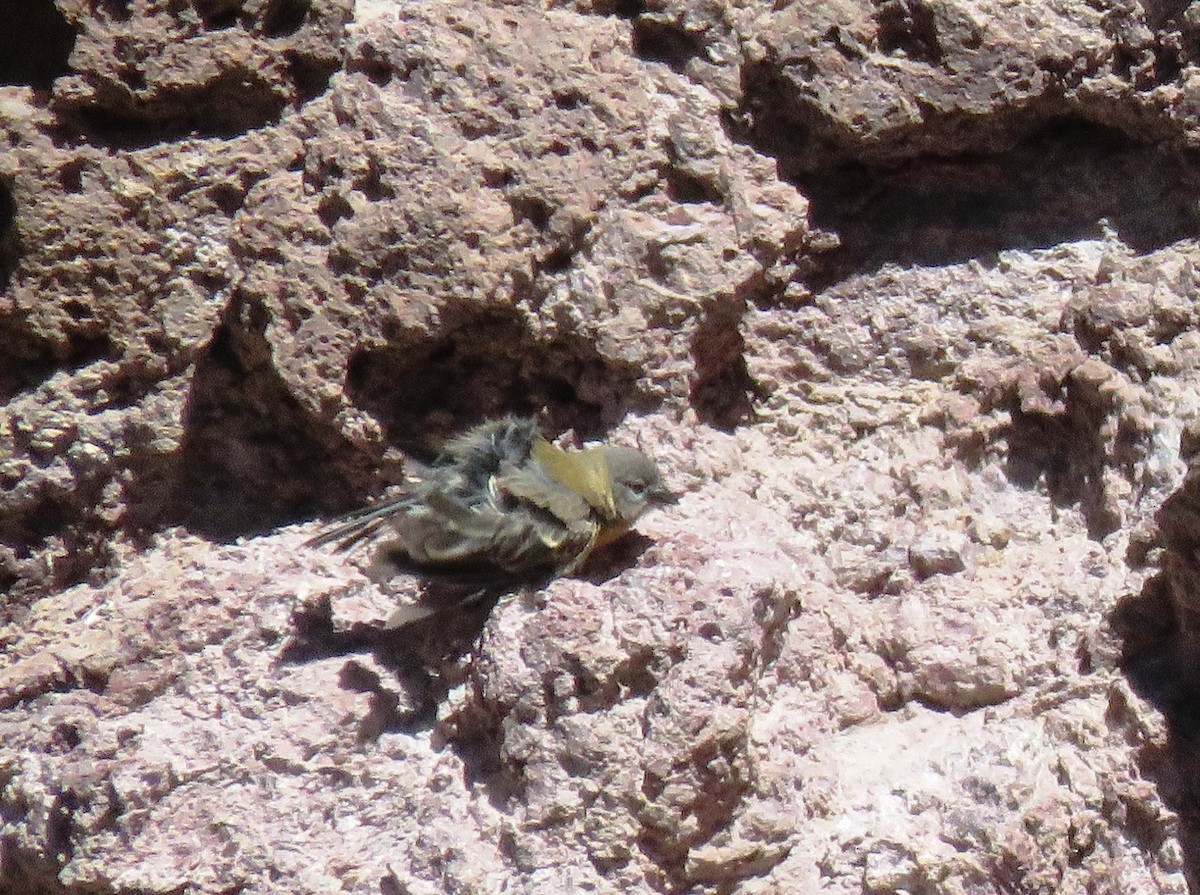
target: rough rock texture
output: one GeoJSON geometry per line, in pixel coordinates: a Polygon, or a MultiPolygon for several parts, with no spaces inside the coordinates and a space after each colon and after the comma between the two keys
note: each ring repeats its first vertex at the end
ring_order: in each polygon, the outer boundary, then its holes
{"type": "Polygon", "coordinates": [[[1200,885],[1200,563],[1200,277],[1197,273],[1200,16],[1187,4],[894,0],[729,5],[695,0],[550,4],[371,0],[29,0],[0,14],[0,506],[0,893],[567,893],[1180,893],[1200,885]],[[569,578],[454,618],[386,632],[382,622],[416,582],[368,583],[362,561],[303,548],[311,516],[361,504],[448,433],[500,411],[542,412],[550,429],[638,444],[656,456],[683,500],[569,578]]]}

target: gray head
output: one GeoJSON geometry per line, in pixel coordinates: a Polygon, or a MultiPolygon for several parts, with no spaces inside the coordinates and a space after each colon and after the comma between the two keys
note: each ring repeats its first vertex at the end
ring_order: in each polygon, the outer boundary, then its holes
{"type": "Polygon", "coordinates": [[[677,503],[678,497],[663,484],[660,472],[653,460],[640,451],[629,447],[605,445],[603,449],[605,459],[611,478],[613,496],[618,518],[627,525],[632,525],[647,509],[677,503]]]}

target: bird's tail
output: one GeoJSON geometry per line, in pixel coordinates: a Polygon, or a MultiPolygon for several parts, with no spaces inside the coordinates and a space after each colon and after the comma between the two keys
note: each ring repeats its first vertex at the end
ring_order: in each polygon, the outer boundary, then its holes
{"type": "Polygon", "coordinates": [[[340,518],[336,523],[305,542],[305,547],[318,547],[333,543],[337,543],[337,549],[344,551],[374,536],[386,523],[390,516],[401,509],[410,498],[408,494],[402,494],[395,497],[382,500],[340,518]]]}

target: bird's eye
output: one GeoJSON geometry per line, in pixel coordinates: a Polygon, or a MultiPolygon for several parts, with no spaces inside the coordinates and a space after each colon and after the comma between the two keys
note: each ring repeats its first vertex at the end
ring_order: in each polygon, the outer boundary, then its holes
{"type": "Polygon", "coordinates": [[[647,485],[645,482],[636,481],[629,483],[628,487],[635,496],[641,497],[646,493],[647,485]]]}

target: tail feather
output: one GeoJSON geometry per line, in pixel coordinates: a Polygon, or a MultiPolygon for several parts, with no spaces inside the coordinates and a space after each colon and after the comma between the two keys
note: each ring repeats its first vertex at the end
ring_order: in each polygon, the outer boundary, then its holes
{"type": "Polygon", "coordinates": [[[336,525],[327,529],[305,542],[306,547],[317,547],[336,542],[338,550],[347,550],[359,543],[374,536],[386,523],[389,516],[405,505],[409,498],[407,494],[380,501],[342,517],[336,525]]]}

